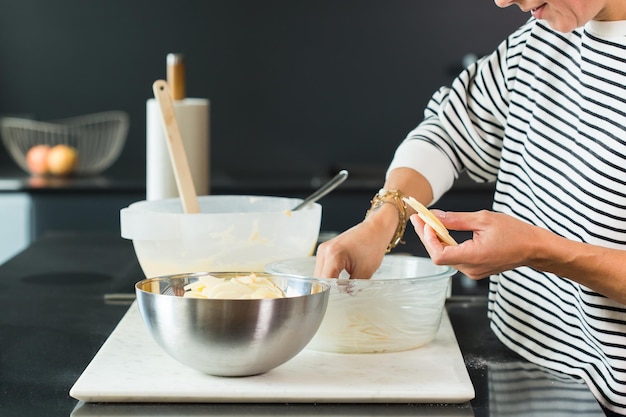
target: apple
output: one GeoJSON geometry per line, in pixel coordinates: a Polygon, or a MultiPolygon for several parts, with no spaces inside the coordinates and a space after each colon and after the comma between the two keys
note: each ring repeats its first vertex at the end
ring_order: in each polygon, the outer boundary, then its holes
{"type": "Polygon", "coordinates": [[[26,160],[27,166],[29,170],[32,174],[39,175],[44,175],[48,173],[48,164],[47,160],[48,154],[51,149],[49,145],[42,144],[40,145],[35,145],[29,149],[26,155],[26,160]]]}
{"type": "Polygon", "coordinates": [[[60,144],[52,147],[47,154],[47,163],[49,172],[54,175],[61,176],[66,176],[72,174],[76,167],[78,162],[78,153],[76,149],[68,145],[60,144]]]}

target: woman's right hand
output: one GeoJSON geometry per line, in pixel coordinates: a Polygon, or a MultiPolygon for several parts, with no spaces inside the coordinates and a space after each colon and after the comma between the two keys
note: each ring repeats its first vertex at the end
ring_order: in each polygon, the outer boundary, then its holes
{"type": "Polygon", "coordinates": [[[369,216],[362,222],[345,231],[336,237],[319,245],[316,254],[315,276],[325,278],[337,278],[342,271],[346,270],[352,278],[370,278],[379,267],[382,262],[387,247],[397,226],[398,216],[396,208],[390,204],[385,204],[376,212],[369,216]]]}
{"type": "Polygon", "coordinates": [[[357,278],[370,278],[380,265],[382,261],[387,243],[386,241],[376,242],[377,238],[375,233],[370,232],[367,224],[360,223],[334,238],[319,245],[317,251],[315,270],[315,277],[332,278],[337,278],[342,271],[346,270],[351,277],[357,278]]]}
{"type": "MultiPolygon", "coordinates": [[[[338,236],[318,246],[314,273],[316,277],[325,278],[337,278],[343,270],[347,271],[351,278],[367,279],[371,277],[380,266],[384,257],[388,246],[398,227],[399,215],[398,209],[395,204],[385,204],[372,211],[368,211],[367,217],[360,223],[347,230],[338,236]]],[[[388,190],[399,190],[405,195],[412,196],[424,204],[432,200],[432,189],[426,178],[416,171],[409,168],[397,168],[388,173],[383,189],[388,190]]],[[[412,209],[407,209],[407,216],[412,213],[412,209]]]]}

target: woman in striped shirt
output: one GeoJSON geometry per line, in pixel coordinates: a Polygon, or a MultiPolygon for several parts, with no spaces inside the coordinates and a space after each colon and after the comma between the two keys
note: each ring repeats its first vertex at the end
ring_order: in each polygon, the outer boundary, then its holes
{"type": "Polygon", "coordinates": [[[533,14],[530,20],[498,46],[497,50],[464,70],[449,88],[441,88],[429,102],[422,121],[399,146],[389,168],[383,190],[375,197],[373,207],[363,222],[320,246],[317,253],[316,276],[336,277],[343,268],[356,277],[368,277],[377,269],[386,250],[392,248],[404,231],[402,219],[408,215],[400,197],[407,194],[429,206],[450,188],[459,174],[465,171],[477,182],[496,181],[493,210],[470,213],[434,211],[448,229],[473,231],[473,238],[455,246],[446,246],[416,215],[409,218],[434,262],[453,266],[473,279],[490,277],[489,308],[492,329],[503,343],[533,363],[581,378],[605,408],[626,414],[626,0],[495,0],[500,8],[514,4],[533,14]]]}

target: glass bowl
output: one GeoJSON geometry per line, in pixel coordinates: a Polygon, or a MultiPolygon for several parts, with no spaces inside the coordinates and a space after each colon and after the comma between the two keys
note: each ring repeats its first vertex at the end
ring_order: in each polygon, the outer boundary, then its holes
{"type": "MultiPolygon", "coordinates": [[[[349,279],[343,275],[338,279],[325,279],[331,286],[328,311],[318,331],[308,347],[316,350],[340,353],[376,353],[400,351],[417,348],[425,345],[434,339],[439,328],[452,275],[456,273],[456,269],[446,266],[437,266],[428,258],[399,255],[387,255],[371,279],[349,279]]],[[[312,256],[274,262],[266,266],[265,271],[273,273],[283,273],[305,277],[313,277],[316,258],[312,256]]]]}

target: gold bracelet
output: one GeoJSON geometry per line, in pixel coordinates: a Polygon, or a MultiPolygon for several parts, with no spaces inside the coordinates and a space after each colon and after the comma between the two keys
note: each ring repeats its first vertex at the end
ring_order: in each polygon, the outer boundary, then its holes
{"type": "Polygon", "coordinates": [[[366,213],[365,217],[367,218],[370,213],[376,210],[386,203],[394,204],[398,211],[399,222],[395,232],[389,244],[388,245],[385,253],[388,253],[399,244],[403,244],[405,243],[402,239],[406,229],[407,219],[406,205],[403,199],[404,195],[401,191],[394,189],[390,190],[380,189],[378,193],[374,195],[373,199],[371,201],[371,207],[366,213]]]}

